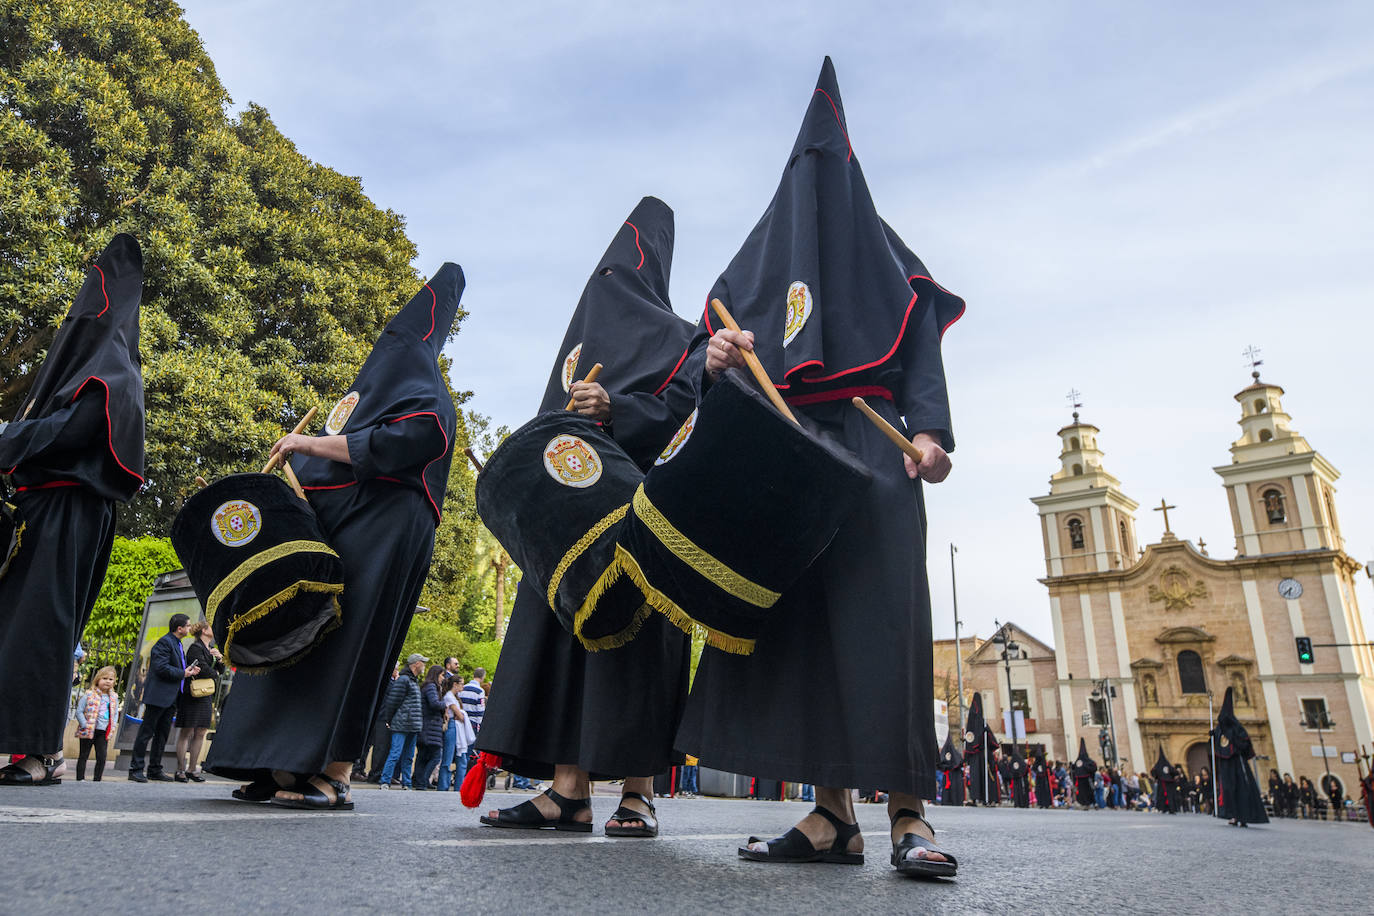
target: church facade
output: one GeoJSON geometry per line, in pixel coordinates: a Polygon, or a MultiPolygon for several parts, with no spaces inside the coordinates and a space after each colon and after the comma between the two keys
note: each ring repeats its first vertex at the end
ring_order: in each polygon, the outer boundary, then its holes
{"type": "Polygon", "coordinates": [[[1219,560],[1170,532],[1165,509],[1165,533],[1159,543],[1137,546],[1135,512],[1138,506],[1104,468],[1098,428],[1078,418],[1059,431],[1061,468],[1051,476],[1049,494],[1033,498],[1041,522],[1055,649],[1054,686],[1061,714],[1063,749],[1075,749],[1081,736],[1098,757],[1100,734],[1114,728],[1118,754],[1133,771],[1148,771],[1160,750],[1194,774],[1208,762],[1209,718],[1229,686],[1234,689],[1237,716],[1247,728],[1262,759],[1254,762],[1262,786],[1270,770],[1318,779],[1328,763],[1348,794],[1357,787],[1357,765],[1343,762],[1340,753],[1374,745],[1374,653],[1368,641],[1356,600],[1356,577],[1362,566],[1345,552],[1335,502],[1336,469],[1294,431],[1281,403],[1282,388],[1260,381],[1256,372],[1253,383],[1237,394],[1242,435],[1230,445],[1231,462],[1217,467],[1235,531],[1236,557],[1219,560]],[[1305,636],[1313,645],[1311,662],[1299,658],[1296,638],[1305,636]]]}

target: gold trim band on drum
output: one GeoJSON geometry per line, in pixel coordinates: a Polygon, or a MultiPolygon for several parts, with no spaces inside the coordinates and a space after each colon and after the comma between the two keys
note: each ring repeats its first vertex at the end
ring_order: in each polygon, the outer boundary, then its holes
{"type": "MultiPolygon", "coordinates": [[[[301,590],[318,593],[339,595],[344,589],[344,584],[304,580],[292,584],[239,617],[228,627],[224,645],[224,655],[229,655],[234,636],[240,629],[256,621],[277,607],[297,596],[301,590]]],[[[340,624],[342,612],[337,600],[333,600],[333,621],[327,624],[320,632],[316,640],[316,644],[328,633],[340,624]]],[[[284,667],[303,657],[303,652],[288,662],[265,666],[265,668],[284,667]]],[[[264,668],[247,669],[239,666],[243,670],[259,671],[264,668]]],[[[213,617],[207,613],[207,617],[213,621],[213,617]]]]}
{"type": "Polygon", "coordinates": [[[562,578],[573,563],[605,532],[624,517],[630,507],[628,503],[611,511],[583,535],[562,557],[551,576],[547,592],[548,605],[552,610],[556,604],[556,594],[562,578]]]}
{"type": "Polygon", "coordinates": [[[698,629],[703,633],[706,644],[722,651],[738,655],[752,655],[756,645],[755,639],[734,636],[706,625],[692,617],[665,594],[653,587],[632,555],[622,545],[617,545],[614,558],[598,579],[574,617],[574,633],[583,646],[591,652],[617,648],[633,640],[652,610],[662,614],[677,628],[690,635],[698,629]],[[594,639],[583,637],[582,631],[587,620],[594,612],[598,603],[608,589],[623,576],[629,577],[646,601],[637,611],[625,629],[617,633],[594,639]]]}
{"type": "MultiPolygon", "coordinates": [[[[327,545],[317,541],[305,540],[293,540],[284,542],[252,556],[238,567],[215,587],[206,602],[206,617],[214,624],[219,606],[233,589],[237,587],[249,576],[266,565],[293,553],[324,553],[338,558],[337,553],[327,545]]],[[[343,591],[343,584],[311,582],[297,583],[246,612],[227,628],[224,649],[227,656],[233,635],[242,627],[258,619],[269,611],[295,595],[301,586],[308,586],[307,590],[336,594],[343,591]]]]}
{"type": "Polygon", "coordinates": [[[772,607],[781,598],[781,593],[770,590],[744,577],[682,534],[650,501],[641,484],[635,491],[632,502],[636,515],[665,547],[679,559],[722,591],[745,602],[764,609],[772,607]]]}

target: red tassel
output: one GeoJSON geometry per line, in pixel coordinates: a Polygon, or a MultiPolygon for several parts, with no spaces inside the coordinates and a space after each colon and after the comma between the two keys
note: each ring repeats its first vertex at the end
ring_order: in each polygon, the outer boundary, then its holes
{"type": "Polygon", "coordinates": [[[480,806],[484,798],[489,772],[500,768],[502,761],[499,756],[485,752],[480,752],[477,760],[469,769],[461,786],[460,797],[463,805],[470,809],[480,806]]]}

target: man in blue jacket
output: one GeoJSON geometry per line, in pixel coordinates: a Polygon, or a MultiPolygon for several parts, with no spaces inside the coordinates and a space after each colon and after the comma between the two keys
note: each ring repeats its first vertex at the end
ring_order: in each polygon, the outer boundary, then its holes
{"type": "Polygon", "coordinates": [[[187,666],[182,640],[187,635],[190,622],[188,615],[177,613],[170,618],[168,631],[152,647],[143,693],[144,714],[134,743],[128,777],[132,781],[143,783],[150,781],[174,781],[163,770],[163,753],[171,727],[179,693],[185,689],[185,679],[195,677],[200,671],[198,665],[187,666]],[[152,743],[146,777],[144,770],[150,739],[152,743]]]}

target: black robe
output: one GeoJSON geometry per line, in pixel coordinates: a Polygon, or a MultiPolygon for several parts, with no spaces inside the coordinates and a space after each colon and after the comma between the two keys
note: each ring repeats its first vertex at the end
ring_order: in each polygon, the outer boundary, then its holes
{"type": "Polygon", "coordinates": [[[17,489],[11,500],[19,508],[24,524],[15,556],[0,582],[0,734],[0,752],[44,754],[60,752],[72,679],[74,653],[103,582],[115,533],[115,503],[129,501],[141,487],[144,458],[144,398],[138,346],[143,269],[140,248],[130,235],[117,235],[97,258],[56,336],[17,416],[0,434],[0,467],[17,489]]]}
{"type": "Polygon", "coordinates": [[[1178,810],[1177,791],[1177,771],[1165,756],[1161,746],[1158,759],[1150,773],[1156,784],[1155,803],[1157,810],[1173,814],[1178,810]]]}
{"type": "MultiPolygon", "coordinates": [[[[921,484],[906,477],[902,453],[848,402],[857,393],[898,430],[929,431],[948,451],[954,448],[940,347],[941,334],[962,312],[963,302],[935,285],[924,267],[878,216],[849,142],[833,68],[827,59],[774,200],[713,289],[743,329],[755,331],[755,351],[798,414],[856,455],[874,474],[871,485],[825,551],[773,607],[749,657],[706,648],[697,671],[676,747],[699,756],[704,765],[733,772],[777,774],[787,780],[835,787],[880,786],[893,791],[925,794],[936,777],[930,602],[926,570],[925,513],[921,484]]],[[[701,342],[714,332],[717,318],[707,309],[697,331],[701,342]]],[[[710,381],[700,372],[695,379],[704,389],[710,381]]]]}
{"type": "Polygon", "coordinates": [[[464,285],[461,268],[447,263],[388,324],[349,392],[329,414],[322,435],[345,435],[352,465],[297,454],[291,461],[330,543],[343,560],[346,575],[341,624],[298,664],[237,678],[225,702],[205,768],[233,779],[260,779],[272,768],[304,775],[322,772],[327,763],[358,760],[366,744],[380,691],[398,657],[428,571],[447,482],[457,417],[437,360],[456,314],[464,285]]]}
{"type": "MultiPolygon", "coordinates": [[[[649,615],[635,639],[619,648],[590,653],[558,622],[543,594],[521,581],[499,661],[501,689],[491,696],[476,748],[499,755],[506,770],[533,778],[552,778],[555,764],[573,764],[601,778],[659,774],[682,757],[673,753],[673,740],[684,709],[690,662],[690,639],[661,615],[649,615]]],[[[693,327],[673,314],[667,295],[673,243],[673,213],[663,202],[649,196],[638,205],[618,231],[587,284],[559,352],[539,411],[562,410],[569,399],[566,383],[581,379],[596,361],[604,365],[598,380],[611,399],[612,422],[605,429],[642,469],[649,468],[695,405],[693,388],[682,369],[693,327]]]]}
{"type": "Polygon", "coordinates": [[[954,734],[950,733],[946,737],[937,765],[941,804],[948,806],[962,806],[965,800],[965,783],[963,767],[964,758],[953,742],[954,734]]]}
{"type": "Polygon", "coordinates": [[[974,693],[967,713],[963,738],[963,755],[968,767],[968,797],[973,803],[992,804],[997,797],[997,782],[989,780],[991,746],[987,742],[988,730],[985,725],[981,693],[974,693]]]}
{"type": "Polygon", "coordinates": [[[1013,747],[1011,759],[1005,761],[1003,771],[1003,777],[1007,787],[1007,792],[1015,807],[1020,808],[1029,808],[1030,781],[1030,773],[1025,761],[1018,750],[1013,747]]]}
{"type": "Polygon", "coordinates": [[[1091,808],[1095,803],[1095,797],[1093,785],[1093,776],[1098,769],[1097,765],[1088,754],[1084,738],[1080,740],[1080,751],[1078,756],[1072,764],[1072,776],[1074,783],[1074,798],[1078,804],[1091,808]]]}
{"type": "Polygon", "coordinates": [[[1218,783],[1219,805],[1217,816],[1243,824],[1262,824],[1268,821],[1259,787],[1249,761],[1256,756],[1248,732],[1235,716],[1233,710],[1233,689],[1228,687],[1222,706],[1211,734],[1218,783]]]}
{"type": "Polygon", "coordinates": [[[1040,755],[1034,758],[1032,765],[1032,771],[1037,807],[1044,808],[1052,808],[1053,800],[1050,785],[1049,769],[1044,756],[1040,755]]]}

